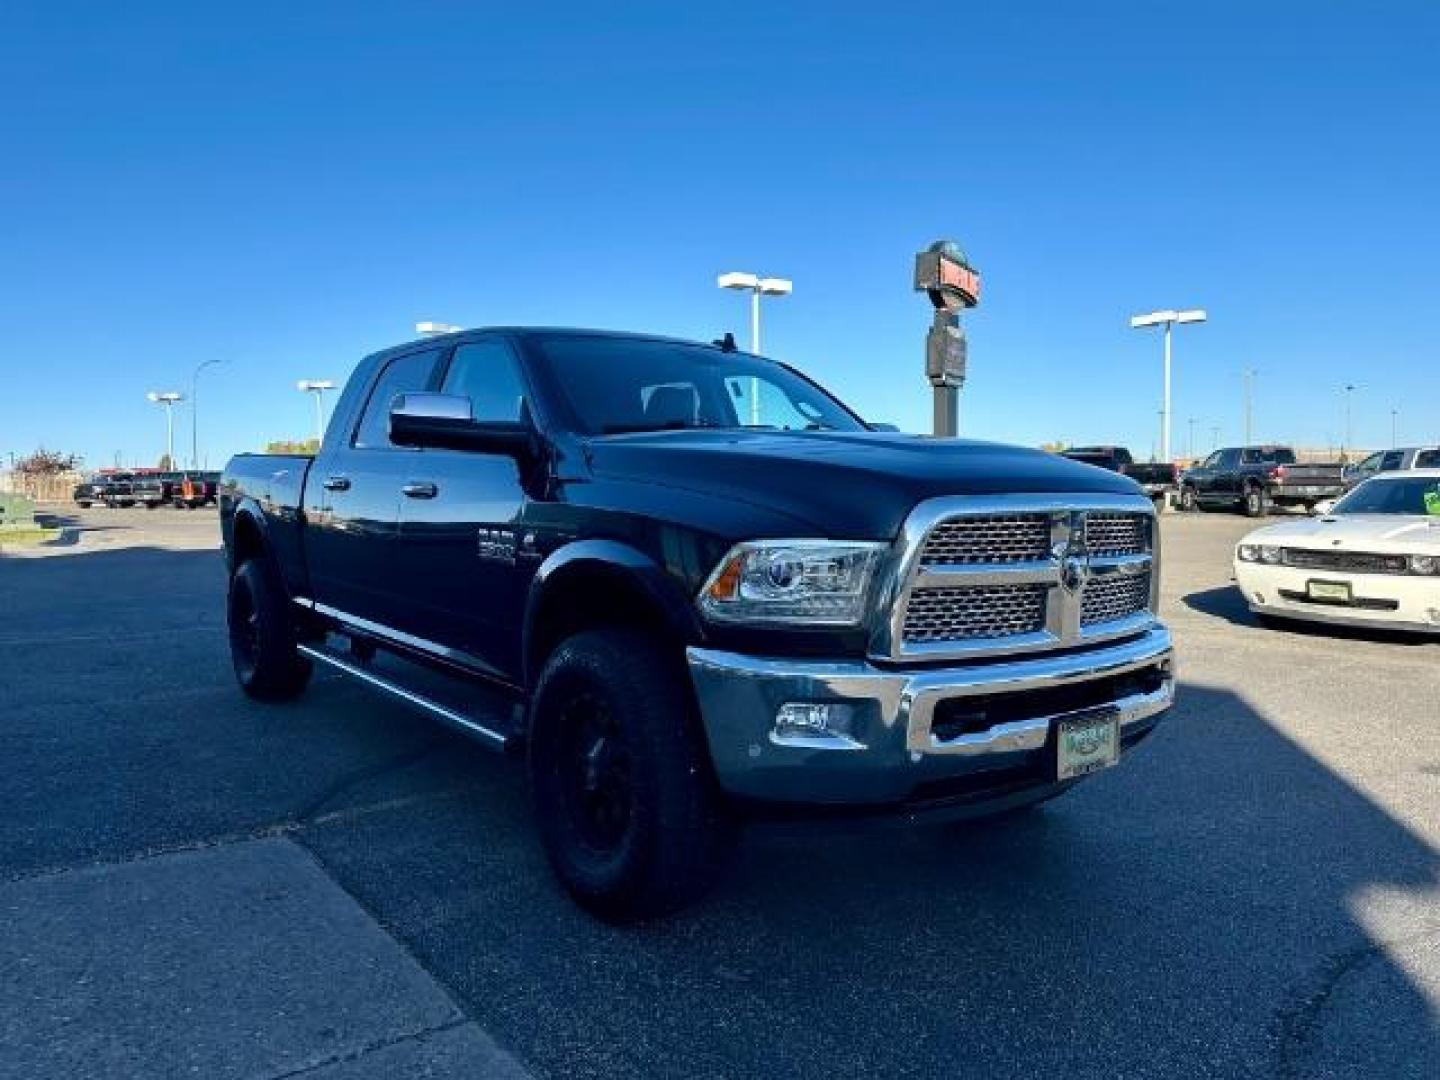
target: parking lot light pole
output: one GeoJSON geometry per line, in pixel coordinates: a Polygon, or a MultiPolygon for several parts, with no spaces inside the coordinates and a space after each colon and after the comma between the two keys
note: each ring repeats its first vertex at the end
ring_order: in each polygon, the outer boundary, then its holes
{"type": "MultiPolygon", "coordinates": [[[[751,354],[760,355],[761,343],[760,299],[762,295],[781,296],[790,294],[793,290],[793,282],[787,279],[760,276],[752,273],[740,272],[727,272],[718,276],[717,283],[719,288],[750,292],[751,299],[751,354]]],[[[759,379],[751,379],[751,424],[758,426],[760,419],[758,395],[759,391],[759,379]]]]}
{"type": "Polygon", "coordinates": [[[1341,387],[1344,394],[1345,412],[1345,435],[1344,444],[1341,449],[1341,459],[1345,460],[1353,442],[1352,417],[1352,400],[1353,392],[1360,387],[1355,384],[1346,383],[1341,387]]]}
{"type": "Polygon", "coordinates": [[[1172,329],[1175,324],[1206,322],[1207,312],[1201,309],[1180,310],[1164,309],[1141,315],[1130,317],[1130,327],[1135,329],[1164,326],[1164,360],[1161,444],[1162,461],[1171,462],[1171,365],[1172,350],[1171,341],[1172,329]]]}
{"type": "Polygon", "coordinates": [[[192,442],[190,464],[193,471],[199,471],[198,444],[198,391],[197,382],[200,371],[209,366],[226,362],[220,358],[212,358],[201,363],[195,368],[192,374],[192,392],[190,396],[192,427],[192,442]]]}
{"type": "Polygon", "coordinates": [[[315,410],[315,438],[318,446],[323,440],[324,429],[323,394],[335,387],[335,382],[328,380],[300,380],[297,384],[297,389],[312,394],[314,398],[315,410]]]}
{"type": "Polygon", "coordinates": [[[1391,449],[1395,449],[1398,445],[1398,418],[1399,412],[1398,408],[1392,407],[1391,410],[1392,431],[1391,444],[1391,449]]]}
{"type": "Polygon", "coordinates": [[[166,459],[168,469],[174,469],[173,440],[173,408],[175,404],[184,400],[184,396],[177,392],[159,392],[151,391],[146,394],[147,399],[153,403],[164,406],[166,415],[167,443],[166,459]]]}

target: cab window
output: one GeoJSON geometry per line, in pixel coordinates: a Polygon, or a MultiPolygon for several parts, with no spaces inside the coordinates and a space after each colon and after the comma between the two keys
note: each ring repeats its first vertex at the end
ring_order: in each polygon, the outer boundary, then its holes
{"type": "Polygon", "coordinates": [[[352,444],[357,448],[390,448],[394,445],[389,440],[389,411],[394,398],[402,393],[421,391],[427,388],[436,362],[441,354],[439,349],[402,355],[390,360],[376,381],[356,430],[352,444]]]}

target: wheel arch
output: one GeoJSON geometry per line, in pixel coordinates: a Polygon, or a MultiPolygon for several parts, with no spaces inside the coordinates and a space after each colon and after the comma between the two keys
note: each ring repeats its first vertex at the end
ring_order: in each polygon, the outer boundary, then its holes
{"type": "Polygon", "coordinates": [[[640,550],[618,541],[584,539],[562,547],[546,558],[532,581],[525,611],[522,642],[522,677],[525,687],[533,687],[552,649],[567,637],[582,630],[605,625],[641,626],[657,632],[667,639],[688,644],[700,638],[697,616],[683,588],[661,565],[640,550]]]}

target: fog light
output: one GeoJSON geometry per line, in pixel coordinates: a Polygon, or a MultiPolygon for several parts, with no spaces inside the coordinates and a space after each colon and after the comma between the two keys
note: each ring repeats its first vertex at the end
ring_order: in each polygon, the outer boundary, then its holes
{"type": "Polygon", "coordinates": [[[786,703],[779,708],[776,715],[773,734],[778,739],[802,737],[831,736],[849,737],[852,732],[853,707],[847,704],[833,703],[786,703]]]}

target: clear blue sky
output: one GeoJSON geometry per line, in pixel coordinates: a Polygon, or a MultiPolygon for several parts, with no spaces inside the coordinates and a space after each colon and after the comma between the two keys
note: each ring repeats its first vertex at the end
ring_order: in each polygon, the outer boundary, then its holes
{"type": "Polygon", "coordinates": [[[363,353],[407,338],[415,320],[596,325],[710,338],[728,328],[745,340],[744,298],[714,288],[716,272],[738,268],[794,278],[795,294],[766,308],[766,351],[802,365],[869,416],[924,431],[930,408],[919,365],[928,305],[909,290],[912,253],[937,236],[956,237],[985,275],[985,303],[968,321],[972,363],[965,432],[1005,440],[1125,441],[1149,454],[1160,394],[1160,337],[1127,329],[1128,314],[1156,307],[1206,306],[1212,322],[1176,333],[1176,451],[1197,417],[1197,449],[1241,436],[1240,369],[1258,367],[1257,436],[1323,446],[1343,437],[1340,383],[1355,381],[1355,441],[1388,444],[1391,407],[1400,408],[1401,439],[1440,438],[1440,329],[1436,253],[1440,246],[1440,7],[1432,3],[953,4],[920,6],[823,4],[363,4],[84,4],[30,0],[0,12],[0,454],[45,445],[82,452],[91,465],[157,458],[164,425],[146,390],[182,389],[200,359],[228,361],[201,376],[201,442],[210,461],[311,427],[297,377],[344,377],[363,353]]]}

